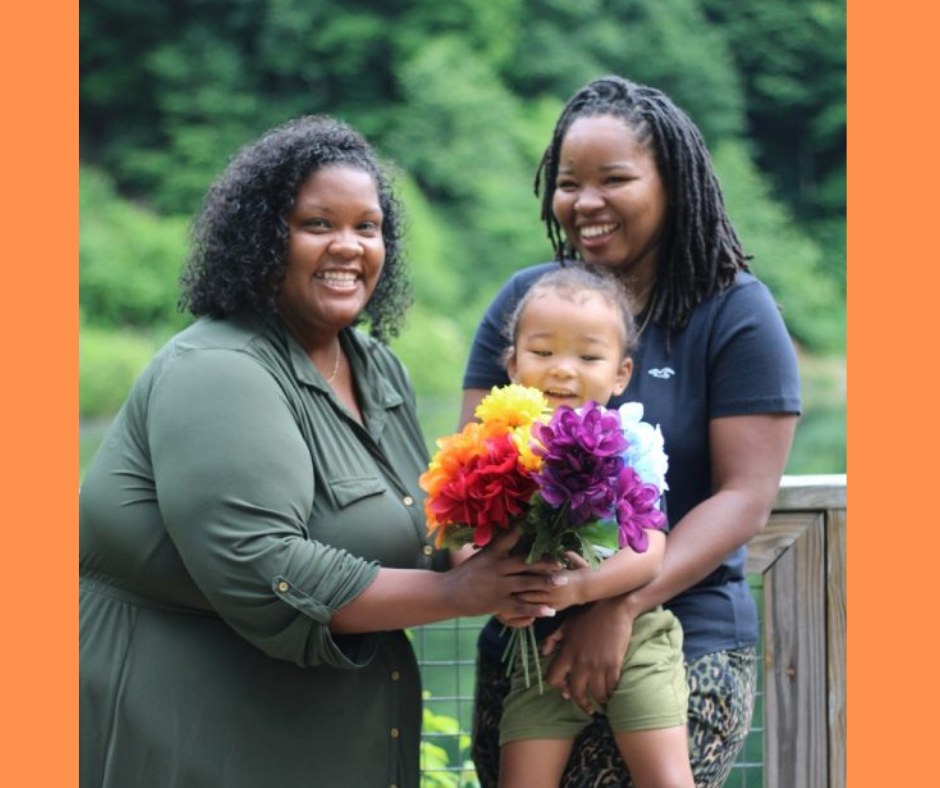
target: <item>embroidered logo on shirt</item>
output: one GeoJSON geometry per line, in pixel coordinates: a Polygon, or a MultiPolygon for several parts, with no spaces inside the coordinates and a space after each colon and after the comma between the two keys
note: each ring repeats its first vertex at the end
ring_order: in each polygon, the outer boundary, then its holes
{"type": "Polygon", "coordinates": [[[648,374],[659,379],[669,379],[675,374],[675,370],[669,367],[665,367],[663,368],[656,368],[648,370],[648,374]]]}

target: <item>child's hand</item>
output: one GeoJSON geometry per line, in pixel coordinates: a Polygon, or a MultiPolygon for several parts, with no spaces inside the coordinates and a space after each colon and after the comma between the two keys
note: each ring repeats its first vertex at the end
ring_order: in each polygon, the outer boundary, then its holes
{"type": "Polygon", "coordinates": [[[585,573],[593,571],[589,565],[578,556],[574,555],[570,563],[575,564],[577,568],[568,569],[552,578],[552,583],[538,589],[518,594],[519,598],[527,603],[546,606],[560,611],[572,606],[584,603],[582,583],[585,579],[585,573]]]}
{"type": "Polygon", "coordinates": [[[578,554],[574,552],[570,551],[566,552],[564,557],[566,563],[569,568],[582,569],[589,569],[591,567],[588,561],[578,554]]]}

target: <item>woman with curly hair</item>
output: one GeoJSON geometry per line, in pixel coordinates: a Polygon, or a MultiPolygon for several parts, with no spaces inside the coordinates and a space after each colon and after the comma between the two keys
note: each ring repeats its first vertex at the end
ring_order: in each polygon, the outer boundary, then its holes
{"type": "Polygon", "coordinates": [[[200,319],[168,342],[138,379],[90,467],[80,494],[80,785],[116,788],[256,788],[260,786],[417,786],[421,713],[420,684],[415,658],[402,628],[460,615],[500,612],[508,616],[550,614],[543,606],[522,603],[515,594],[551,583],[552,566],[531,567],[509,554],[507,539],[450,570],[428,542],[418,479],[428,461],[407,373],[382,341],[398,330],[409,299],[401,257],[399,206],[369,144],[350,127],[329,118],[303,117],[274,129],[241,151],[210,190],[194,226],[181,303],[200,319]],[[352,328],[367,319],[371,336],[352,328]]]}

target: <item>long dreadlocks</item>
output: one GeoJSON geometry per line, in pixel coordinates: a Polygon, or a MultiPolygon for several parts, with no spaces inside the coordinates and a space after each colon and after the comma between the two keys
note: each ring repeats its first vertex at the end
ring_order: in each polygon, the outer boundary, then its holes
{"type": "Polygon", "coordinates": [[[574,120],[585,117],[610,116],[621,118],[654,153],[658,169],[669,198],[669,208],[650,317],[670,330],[679,329],[686,324],[695,306],[706,297],[730,286],[739,270],[748,270],[746,255],[726,212],[722,195],[707,149],[699,131],[689,117],[659,90],[634,83],[617,76],[607,76],[588,83],[569,100],[558,120],[535,176],[534,191],[542,200],[541,216],[558,260],[563,261],[577,256],[553,213],[552,204],[558,172],[561,144],[574,120]]]}

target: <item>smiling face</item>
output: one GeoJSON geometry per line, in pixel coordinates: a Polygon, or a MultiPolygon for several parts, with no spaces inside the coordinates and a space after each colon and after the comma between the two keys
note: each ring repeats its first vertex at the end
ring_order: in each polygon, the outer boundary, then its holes
{"type": "Polygon", "coordinates": [[[365,308],[378,282],[385,256],[385,247],[382,234],[382,213],[375,181],[367,171],[344,165],[331,165],[313,173],[299,188],[293,209],[288,218],[289,237],[285,277],[276,300],[278,310],[297,339],[308,349],[330,341],[339,330],[351,324],[365,308]]]}
{"type": "Polygon", "coordinates": [[[617,307],[598,293],[565,294],[552,289],[531,298],[519,319],[514,347],[506,365],[512,382],[540,389],[554,408],[563,403],[576,408],[591,399],[603,405],[614,395],[620,395],[628,385],[632,370],[632,361],[624,356],[625,339],[621,313],[617,307]]]}
{"type": "Polygon", "coordinates": [[[616,269],[623,280],[631,279],[633,292],[641,292],[655,280],[660,241],[665,227],[668,201],[652,150],[639,141],[636,134],[623,119],[607,115],[576,119],[566,133],[560,149],[558,174],[553,195],[553,210],[569,241],[579,252],[585,262],[616,269]]]}

